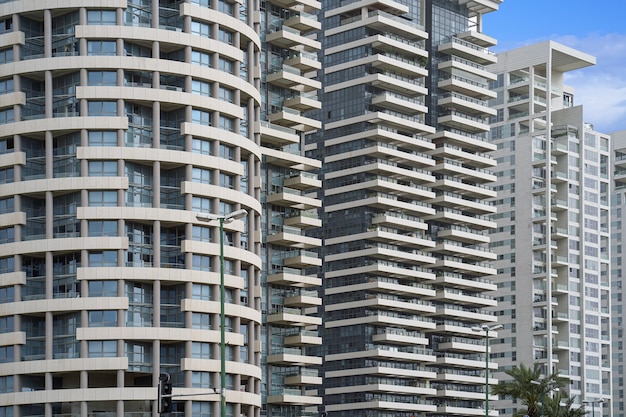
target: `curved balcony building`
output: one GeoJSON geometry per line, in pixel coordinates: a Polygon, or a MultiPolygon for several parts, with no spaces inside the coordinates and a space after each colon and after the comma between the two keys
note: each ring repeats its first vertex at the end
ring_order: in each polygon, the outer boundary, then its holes
{"type": "Polygon", "coordinates": [[[320,279],[301,271],[320,266],[320,260],[307,249],[320,244],[303,233],[321,222],[306,211],[320,204],[306,192],[321,185],[315,176],[304,172],[321,164],[298,154],[301,135],[320,124],[299,114],[320,105],[315,98],[316,83],[309,74],[319,65],[316,55],[317,42],[307,35],[319,25],[312,13],[320,4],[268,4],[267,20],[256,1],[206,0],[4,0],[0,4],[0,236],[0,391],[0,412],[5,416],[143,417],[157,415],[157,384],[160,373],[169,373],[173,387],[174,411],[187,417],[220,415],[220,364],[225,361],[226,384],[224,392],[227,416],[259,417],[264,397],[281,406],[320,403],[320,398],[307,399],[309,387],[320,383],[307,364],[319,365],[320,359],[305,354],[306,346],[318,345],[316,308],[321,302],[314,290],[320,279]],[[264,297],[273,297],[267,320],[276,340],[268,361],[282,380],[267,393],[262,368],[264,297]],[[247,215],[220,228],[220,221],[199,221],[197,214],[225,215],[243,209],[247,215]],[[221,300],[224,304],[225,348],[221,345],[221,300]],[[272,213],[281,213],[280,222],[262,220],[272,213]],[[283,101],[268,99],[279,91],[283,101]],[[271,254],[262,253],[265,238],[271,254]]]}

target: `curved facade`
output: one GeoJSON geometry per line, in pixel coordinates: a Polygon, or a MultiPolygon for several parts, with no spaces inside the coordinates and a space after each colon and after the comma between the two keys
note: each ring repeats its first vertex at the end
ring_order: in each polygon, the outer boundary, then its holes
{"type": "Polygon", "coordinates": [[[0,207],[0,357],[0,413],[5,416],[155,416],[159,373],[170,373],[176,410],[187,416],[219,415],[220,396],[211,392],[220,385],[220,223],[197,221],[196,213],[226,214],[245,208],[248,217],[224,225],[226,414],[230,416],[259,416],[261,408],[261,235],[260,170],[262,154],[259,121],[261,102],[260,73],[247,64],[259,61],[261,50],[257,13],[251,12],[253,2],[148,0],[0,1],[0,207]]]}

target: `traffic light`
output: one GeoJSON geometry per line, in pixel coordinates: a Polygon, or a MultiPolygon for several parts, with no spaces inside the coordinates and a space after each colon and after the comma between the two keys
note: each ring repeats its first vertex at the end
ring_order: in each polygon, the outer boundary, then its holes
{"type": "Polygon", "coordinates": [[[169,375],[165,374],[161,374],[158,385],[158,413],[170,413],[172,410],[172,384],[170,381],[169,375]]]}

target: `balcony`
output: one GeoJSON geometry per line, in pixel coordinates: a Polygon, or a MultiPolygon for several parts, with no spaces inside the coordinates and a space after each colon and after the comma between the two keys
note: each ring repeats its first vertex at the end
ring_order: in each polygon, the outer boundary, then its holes
{"type": "Polygon", "coordinates": [[[315,71],[321,69],[321,62],[319,62],[318,58],[316,53],[311,53],[303,51],[291,51],[291,54],[284,60],[284,64],[290,67],[296,68],[304,72],[308,72],[315,71]]]}
{"type": "Polygon", "coordinates": [[[300,138],[295,129],[293,129],[263,121],[261,121],[260,129],[261,133],[261,141],[264,143],[276,146],[282,146],[300,143],[300,138]]]}
{"type": "Polygon", "coordinates": [[[472,277],[452,272],[439,272],[436,277],[435,282],[440,285],[449,286],[453,288],[458,288],[479,291],[496,291],[497,287],[492,280],[485,279],[480,277],[472,277]]]}
{"type": "Polygon", "coordinates": [[[282,26],[282,29],[270,33],[266,35],[266,41],[269,43],[278,47],[288,49],[296,47],[307,52],[317,51],[321,49],[321,44],[320,42],[301,35],[300,31],[287,26],[282,26]]]}
{"type": "Polygon", "coordinates": [[[284,21],[284,25],[294,29],[298,31],[302,34],[306,34],[314,31],[321,30],[321,23],[317,19],[317,15],[302,12],[297,15],[293,16],[289,18],[284,21]]]}
{"type": "Polygon", "coordinates": [[[319,188],[322,186],[322,181],[318,179],[318,175],[316,174],[305,172],[298,172],[300,173],[293,174],[289,176],[284,179],[284,186],[300,190],[305,190],[319,188]]]}
{"type": "Polygon", "coordinates": [[[269,272],[267,278],[267,282],[271,284],[303,288],[317,287],[321,285],[322,281],[321,279],[315,276],[303,275],[301,270],[293,268],[283,267],[283,268],[269,272]]]}
{"type": "Polygon", "coordinates": [[[289,217],[285,217],[284,222],[284,226],[290,226],[298,228],[303,229],[313,228],[322,226],[322,221],[318,217],[316,213],[310,213],[303,211],[296,215],[290,215],[289,217]]]}
{"type": "Polygon", "coordinates": [[[300,91],[308,92],[318,90],[321,88],[321,82],[302,76],[299,69],[285,65],[284,64],[281,68],[267,75],[267,82],[282,88],[288,88],[300,91]]]}
{"type": "Polygon", "coordinates": [[[297,131],[308,132],[316,130],[321,128],[321,121],[306,117],[301,115],[300,111],[292,109],[288,107],[284,107],[268,115],[268,119],[271,123],[291,128],[297,131]]]}
{"type": "Polygon", "coordinates": [[[283,259],[284,266],[290,267],[301,268],[305,268],[318,267],[322,265],[322,260],[318,256],[316,252],[307,251],[303,250],[297,251],[289,251],[288,256],[283,259]]]}
{"type": "Polygon", "coordinates": [[[462,39],[451,37],[445,42],[441,43],[438,47],[439,52],[462,57],[473,62],[483,65],[487,65],[496,63],[497,59],[496,55],[485,48],[462,39]]]}
{"type": "Polygon", "coordinates": [[[391,92],[385,92],[372,97],[372,105],[376,105],[380,107],[405,114],[411,115],[424,114],[428,112],[427,107],[422,104],[421,101],[413,98],[409,98],[405,96],[391,92]]]}
{"type": "Polygon", "coordinates": [[[284,341],[285,346],[318,346],[322,345],[322,338],[318,336],[317,332],[306,330],[302,330],[298,333],[293,335],[285,336],[284,341]]]}
{"type": "Polygon", "coordinates": [[[275,204],[280,206],[293,208],[302,210],[306,210],[321,207],[322,204],[320,200],[303,195],[303,191],[283,187],[281,192],[274,193],[267,196],[267,203],[275,204]]]}
{"type": "Polygon", "coordinates": [[[286,326],[295,326],[299,327],[312,326],[318,326],[322,324],[322,319],[319,317],[310,316],[302,314],[301,309],[297,308],[282,307],[279,311],[271,312],[267,315],[267,322],[275,325],[286,326]]]}

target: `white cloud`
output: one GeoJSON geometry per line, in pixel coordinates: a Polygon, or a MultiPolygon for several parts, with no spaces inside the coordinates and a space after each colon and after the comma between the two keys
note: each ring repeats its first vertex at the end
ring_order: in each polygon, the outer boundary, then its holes
{"type": "Polygon", "coordinates": [[[555,41],[592,55],[596,57],[596,66],[570,72],[566,75],[565,83],[575,88],[575,104],[583,105],[585,121],[593,124],[596,130],[603,133],[611,133],[626,128],[626,34],[607,34],[601,35],[591,34],[585,37],[568,36],[555,38],[555,41]]]}

